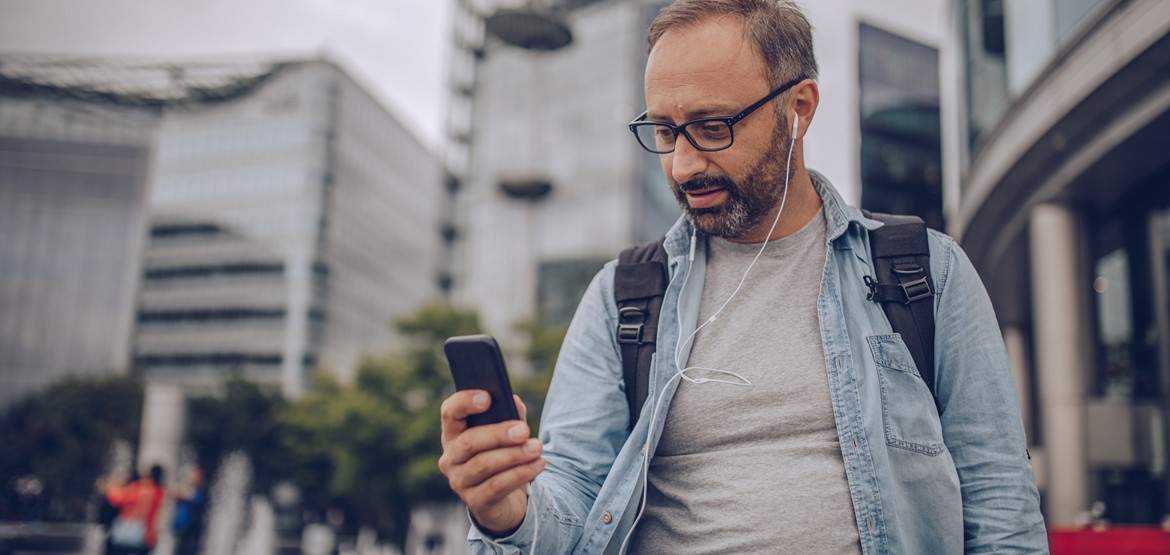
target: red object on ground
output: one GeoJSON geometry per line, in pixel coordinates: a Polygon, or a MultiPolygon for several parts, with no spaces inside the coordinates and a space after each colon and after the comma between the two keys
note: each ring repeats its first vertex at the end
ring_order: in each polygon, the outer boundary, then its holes
{"type": "Polygon", "coordinates": [[[1163,555],[1170,554],[1170,533],[1155,527],[1122,527],[1118,526],[1103,531],[1058,529],[1048,531],[1051,555],[1163,555]]]}

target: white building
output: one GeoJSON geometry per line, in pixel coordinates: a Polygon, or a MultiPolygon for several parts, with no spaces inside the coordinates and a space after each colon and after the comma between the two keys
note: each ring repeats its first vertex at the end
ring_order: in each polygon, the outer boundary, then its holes
{"type": "Polygon", "coordinates": [[[76,68],[33,58],[0,56],[0,407],[68,375],[120,374],[127,370],[135,310],[135,293],[140,275],[139,259],[146,220],[144,211],[152,146],[159,119],[158,107],[126,97],[86,98],[68,93],[85,76],[76,68]]]}
{"type": "Polygon", "coordinates": [[[303,392],[309,371],[320,365],[347,379],[362,354],[385,353],[395,346],[394,322],[438,295],[440,170],[436,158],[384,108],[335,65],[315,61],[273,65],[255,76],[238,98],[169,108],[162,117],[152,175],[150,243],[147,247],[134,361],[151,381],[210,386],[229,374],[280,385],[287,395],[303,392]]]}
{"type": "Polygon", "coordinates": [[[71,373],[137,371],[153,384],[174,385],[187,392],[207,391],[231,375],[275,385],[291,396],[303,392],[310,371],[320,366],[347,380],[361,355],[387,352],[397,346],[392,323],[439,294],[441,170],[436,156],[335,64],[318,60],[283,62],[252,60],[173,61],[9,56],[0,61],[0,303],[0,403],[71,373]]]}

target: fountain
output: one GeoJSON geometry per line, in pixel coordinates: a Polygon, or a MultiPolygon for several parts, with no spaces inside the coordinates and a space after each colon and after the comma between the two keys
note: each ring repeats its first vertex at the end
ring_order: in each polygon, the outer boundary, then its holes
{"type": "Polygon", "coordinates": [[[245,504],[248,498],[252,471],[248,457],[243,452],[234,452],[223,458],[215,477],[211,489],[207,517],[207,526],[203,544],[203,553],[209,555],[237,553],[236,547],[241,537],[247,515],[245,504]]]}

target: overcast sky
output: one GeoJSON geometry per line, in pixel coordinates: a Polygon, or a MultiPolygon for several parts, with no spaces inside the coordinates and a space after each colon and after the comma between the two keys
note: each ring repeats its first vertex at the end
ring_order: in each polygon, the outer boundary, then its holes
{"type": "Polygon", "coordinates": [[[450,0],[0,0],[0,52],[47,53],[176,57],[235,54],[274,54],[304,57],[322,54],[339,63],[428,144],[437,145],[445,116],[442,92],[447,79],[450,0]]]}

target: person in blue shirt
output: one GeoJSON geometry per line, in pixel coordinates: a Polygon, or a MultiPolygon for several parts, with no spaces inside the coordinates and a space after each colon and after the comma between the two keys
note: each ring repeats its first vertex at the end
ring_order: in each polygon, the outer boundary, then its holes
{"type": "Polygon", "coordinates": [[[176,539],[176,547],[175,552],[181,555],[195,554],[199,552],[203,535],[209,490],[202,468],[196,463],[187,468],[186,482],[175,489],[173,495],[175,502],[172,523],[172,529],[176,539]]]}
{"type": "Polygon", "coordinates": [[[810,24],[794,3],[783,0],[681,0],[663,9],[648,30],[649,53],[645,76],[647,111],[630,125],[642,147],[658,154],[664,174],[685,213],[664,238],[670,280],[662,305],[648,399],[633,423],[624,390],[611,261],[595,277],[580,303],[561,350],[545,406],[539,438],[532,438],[518,397],[521,420],[467,429],[466,416],[486,410],[490,398],[482,391],[460,391],[443,402],[441,469],[473,518],[469,544],[476,553],[1045,553],[1046,535],[1004,347],[989,299],[969,260],[951,238],[931,230],[928,238],[935,297],[935,402],[905,345],[862,283],[872,273],[868,233],[881,225],[845,203],[827,179],[803,165],[803,139],[813,121],[820,97],[810,24]]]}

